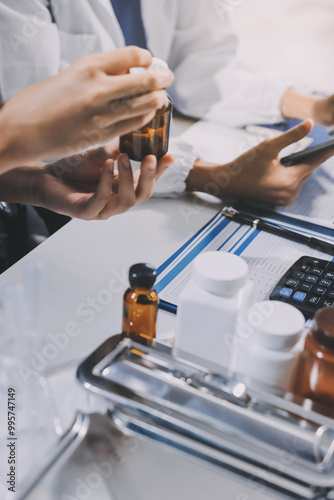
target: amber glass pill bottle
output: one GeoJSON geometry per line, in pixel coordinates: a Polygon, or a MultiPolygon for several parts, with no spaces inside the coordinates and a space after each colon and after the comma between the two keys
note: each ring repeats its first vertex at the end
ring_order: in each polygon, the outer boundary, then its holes
{"type": "MultiPolygon", "coordinates": [[[[169,96],[166,94],[166,102],[164,106],[157,111],[155,117],[145,126],[130,133],[120,137],[120,151],[127,154],[131,160],[138,161],[142,161],[148,155],[155,155],[159,161],[168,151],[169,143],[170,127],[172,115],[172,102],[169,96]]],[[[153,63],[149,71],[160,71],[168,68],[168,65],[163,61],[153,57],[153,63]]],[[[144,68],[132,68],[129,72],[142,72],[144,68]]]]}
{"type": "Polygon", "coordinates": [[[328,406],[334,410],[334,307],[329,307],[319,310],[316,314],[313,328],[306,338],[305,347],[303,352],[300,356],[293,386],[293,392],[299,396],[310,399],[317,403],[328,406]]]}
{"type": "Polygon", "coordinates": [[[130,268],[129,274],[130,286],[126,291],[124,295],[123,318],[123,333],[135,337],[142,337],[146,339],[151,339],[155,338],[156,332],[156,323],[159,299],[156,291],[152,288],[156,280],[156,269],[152,266],[148,264],[136,264],[130,268]]]}

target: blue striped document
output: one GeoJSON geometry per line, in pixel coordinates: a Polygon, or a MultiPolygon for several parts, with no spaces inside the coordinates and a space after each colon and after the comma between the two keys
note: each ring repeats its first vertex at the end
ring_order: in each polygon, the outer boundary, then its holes
{"type": "MultiPolygon", "coordinates": [[[[233,253],[245,259],[249,267],[250,278],[255,284],[255,301],[267,300],[272,290],[281,277],[297,259],[304,255],[330,260],[334,260],[332,256],[298,243],[253,228],[247,225],[242,225],[227,218],[220,211],[197,233],[189,240],[173,255],[158,268],[158,278],[155,288],[160,298],[160,308],[173,313],[177,312],[178,299],[191,274],[192,261],[202,252],[213,251],[221,251],[233,253]]],[[[321,239],[334,244],[334,228],[320,225],[283,214],[263,211],[260,215],[264,219],[294,231],[321,239]]]]}

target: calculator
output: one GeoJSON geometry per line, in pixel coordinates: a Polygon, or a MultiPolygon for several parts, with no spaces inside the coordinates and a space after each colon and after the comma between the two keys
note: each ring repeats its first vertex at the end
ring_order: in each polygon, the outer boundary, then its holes
{"type": "Polygon", "coordinates": [[[270,296],[270,300],[280,300],[295,306],[303,313],[306,319],[311,319],[319,308],[334,306],[334,262],[319,259],[307,256],[303,256],[295,262],[280,280],[275,287],[270,296]]]}

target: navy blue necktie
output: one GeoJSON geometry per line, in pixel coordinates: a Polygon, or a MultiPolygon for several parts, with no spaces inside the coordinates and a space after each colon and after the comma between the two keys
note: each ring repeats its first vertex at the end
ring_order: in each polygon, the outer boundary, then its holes
{"type": "Polygon", "coordinates": [[[140,0],[111,0],[111,3],[121,28],[123,33],[126,45],[135,45],[143,48],[147,48],[146,38],[141,13],[140,0]]]}

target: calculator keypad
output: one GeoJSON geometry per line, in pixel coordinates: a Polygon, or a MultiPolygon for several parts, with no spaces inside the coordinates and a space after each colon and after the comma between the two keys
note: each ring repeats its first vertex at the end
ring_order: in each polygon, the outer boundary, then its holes
{"type": "Polygon", "coordinates": [[[334,305],[334,262],[314,258],[305,256],[299,259],[286,273],[275,287],[270,297],[271,300],[282,300],[291,304],[300,309],[306,318],[312,318],[317,310],[322,307],[329,307],[334,305]]]}

